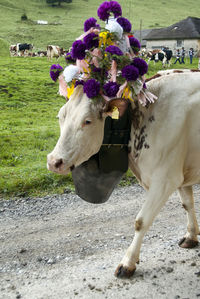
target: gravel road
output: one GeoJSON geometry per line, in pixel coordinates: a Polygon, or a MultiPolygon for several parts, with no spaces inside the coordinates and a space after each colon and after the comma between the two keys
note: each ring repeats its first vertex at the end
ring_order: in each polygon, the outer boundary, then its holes
{"type": "MultiPolygon", "coordinates": [[[[43,198],[22,198],[6,200],[0,198],[0,299],[14,298],[35,299],[58,299],[81,298],[91,299],[100,298],[130,299],[137,298],[154,299],[170,298],[177,299],[200,298],[200,246],[193,249],[183,249],[178,246],[178,241],[185,234],[186,226],[186,216],[181,204],[177,193],[173,194],[154,222],[152,227],[145,237],[141,251],[140,262],[134,275],[131,279],[118,279],[114,276],[114,272],[132,239],[134,231],[134,220],[143,202],[144,190],[137,184],[131,186],[116,188],[108,201],[100,205],[95,205],[85,202],[72,192],[61,195],[47,196],[43,198]]],[[[200,204],[199,200],[200,186],[195,186],[194,191],[198,221],[200,225],[200,204]]]]}

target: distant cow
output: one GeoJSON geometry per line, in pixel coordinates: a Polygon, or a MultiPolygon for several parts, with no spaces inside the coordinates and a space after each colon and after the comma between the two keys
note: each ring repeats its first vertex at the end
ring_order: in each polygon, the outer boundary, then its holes
{"type": "Polygon", "coordinates": [[[37,54],[37,56],[42,57],[47,56],[47,51],[38,51],[37,54]]]}
{"type": "Polygon", "coordinates": [[[163,51],[165,54],[166,59],[166,63],[169,65],[171,64],[170,61],[171,63],[171,59],[173,55],[173,54],[172,50],[167,49],[169,48],[164,48],[163,51]]]}
{"type": "Polygon", "coordinates": [[[52,45],[48,45],[47,48],[47,57],[50,61],[51,59],[52,61],[53,57],[56,57],[58,60],[59,58],[63,53],[63,48],[61,48],[58,46],[52,45]]]}
{"type": "Polygon", "coordinates": [[[17,45],[10,45],[9,49],[10,53],[10,56],[17,56],[17,45]]]}
{"type": "Polygon", "coordinates": [[[19,44],[18,42],[17,47],[17,52],[18,56],[23,56],[27,54],[28,56],[28,51],[31,51],[33,49],[33,45],[25,43],[23,44],[19,44]]]}
{"type": "Polygon", "coordinates": [[[159,49],[155,49],[151,51],[150,51],[147,53],[148,63],[151,61],[154,61],[154,63],[160,61],[161,61],[163,66],[165,66],[166,62],[167,64],[167,59],[164,51],[163,51],[159,49]]]}

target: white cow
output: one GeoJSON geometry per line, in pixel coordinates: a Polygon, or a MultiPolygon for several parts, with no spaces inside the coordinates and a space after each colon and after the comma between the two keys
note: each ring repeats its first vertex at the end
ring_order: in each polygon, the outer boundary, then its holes
{"type": "MultiPolygon", "coordinates": [[[[182,73],[169,73],[169,75],[159,75],[147,83],[149,90],[158,96],[158,100],[147,108],[132,103],[134,121],[132,125],[130,145],[131,149],[129,156],[129,166],[140,183],[146,190],[146,201],[135,219],[135,235],[131,244],[116,270],[115,275],[119,277],[130,277],[134,272],[139,259],[140,248],[144,236],[158,213],[172,193],[178,189],[184,207],[188,215],[187,232],[179,244],[181,247],[188,248],[196,246],[198,242],[197,236],[200,232],[196,219],[194,207],[192,185],[200,183],[200,119],[199,115],[200,107],[200,72],[184,72],[182,73]]],[[[98,151],[102,143],[105,119],[109,111],[103,111],[103,103],[97,103],[89,99],[83,92],[82,87],[78,86],[69,101],[60,109],[59,116],[61,135],[54,149],[48,156],[48,169],[61,174],[66,174],[74,167],[80,164],[98,151]]]]}
{"type": "Polygon", "coordinates": [[[52,60],[54,56],[55,57],[58,59],[61,55],[63,53],[63,49],[58,46],[52,45],[48,45],[47,48],[47,58],[48,60],[52,60]]]}

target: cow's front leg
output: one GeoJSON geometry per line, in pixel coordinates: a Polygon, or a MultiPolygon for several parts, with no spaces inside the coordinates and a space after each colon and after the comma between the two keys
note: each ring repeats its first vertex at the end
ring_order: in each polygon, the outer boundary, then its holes
{"type": "Polygon", "coordinates": [[[171,187],[174,185],[164,180],[157,180],[157,183],[148,190],[146,194],[146,199],[141,209],[136,218],[135,225],[135,233],[134,238],[131,244],[125,254],[121,262],[115,271],[115,275],[120,278],[124,277],[128,277],[132,276],[136,269],[136,265],[139,261],[139,256],[140,250],[144,235],[148,230],[154,219],[169,197],[178,187],[171,187]],[[166,182],[165,186],[162,182],[166,182]]]}
{"type": "Polygon", "coordinates": [[[187,232],[185,236],[180,240],[179,245],[180,247],[185,248],[192,248],[198,245],[198,240],[197,235],[200,233],[199,228],[196,217],[194,205],[193,193],[192,186],[187,186],[189,187],[185,187],[179,188],[179,192],[182,202],[183,206],[187,213],[187,217],[188,221],[187,226],[187,232]]]}

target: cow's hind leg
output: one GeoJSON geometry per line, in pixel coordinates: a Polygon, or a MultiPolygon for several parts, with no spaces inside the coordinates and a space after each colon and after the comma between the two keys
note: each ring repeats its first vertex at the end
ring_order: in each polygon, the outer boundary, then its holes
{"type": "Polygon", "coordinates": [[[157,176],[156,180],[151,186],[146,195],[146,199],[142,208],[138,214],[136,218],[135,225],[135,233],[134,238],[131,244],[125,254],[121,262],[115,271],[115,275],[120,278],[132,276],[136,268],[136,265],[139,261],[139,256],[140,250],[144,235],[148,230],[154,219],[169,197],[177,188],[177,184],[175,188],[172,182],[166,181],[166,177],[162,179],[161,177],[157,176]]]}
{"type": "Polygon", "coordinates": [[[192,248],[198,245],[198,240],[197,235],[200,233],[199,228],[196,217],[194,205],[193,193],[192,186],[187,186],[189,187],[183,187],[178,189],[182,202],[183,206],[187,213],[187,221],[188,219],[187,228],[187,232],[185,236],[179,241],[179,246],[183,248],[192,248]]]}

